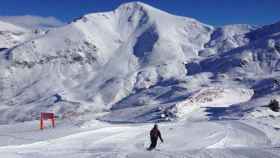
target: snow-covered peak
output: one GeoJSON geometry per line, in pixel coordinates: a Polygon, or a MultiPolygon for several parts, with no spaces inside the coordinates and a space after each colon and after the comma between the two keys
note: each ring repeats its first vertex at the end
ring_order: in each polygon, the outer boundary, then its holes
{"type": "Polygon", "coordinates": [[[138,1],[134,1],[136,2],[130,2],[122,4],[114,11],[128,11],[132,10],[136,11],[136,10],[140,11],[153,12],[159,12],[164,13],[164,11],[160,10],[149,5],[138,1]]]}
{"type": "Polygon", "coordinates": [[[130,18],[129,21],[131,20],[132,16],[139,14],[139,15],[146,16],[138,19],[138,20],[142,20],[146,18],[149,18],[150,20],[161,21],[161,22],[168,21],[165,23],[169,23],[169,25],[175,22],[176,23],[174,20],[184,21],[187,23],[198,23],[206,26],[212,28],[212,26],[204,24],[203,24],[195,19],[188,17],[184,17],[171,14],[167,12],[154,7],[149,5],[142,2],[134,1],[136,2],[131,2],[125,3],[119,6],[114,12],[117,13],[121,14],[125,14],[130,18]]]}
{"type": "MultiPolygon", "coordinates": [[[[112,11],[103,12],[91,13],[84,15],[83,17],[95,17],[95,18],[99,16],[107,17],[108,20],[108,16],[113,16],[109,14],[129,14],[126,16],[131,16],[129,15],[143,12],[147,13],[150,12],[156,12],[160,14],[169,14],[163,11],[146,4],[141,2],[136,1],[134,2],[130,2],[122,4],[112,11]]],[[[82,17],[80,18],[76,19],[78,20],[83,18],[82,17]]]]}
{"type": "Polygon", "coordinates": [[[120,5],[116,10],[120,10],[125,9],[125,10],[134,9],[132,10],[138,9],[142,9],[140,8],[144,9],[143,8],[151,10],[151,9],[153,10],[157,10],[161,11],[160,10],[149,5],[139,1],[135,1],[126,3],[120,5]]]}

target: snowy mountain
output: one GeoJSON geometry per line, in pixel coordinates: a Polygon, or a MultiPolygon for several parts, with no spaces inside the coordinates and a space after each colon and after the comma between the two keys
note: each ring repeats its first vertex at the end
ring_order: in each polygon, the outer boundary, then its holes
{"type": "Polygon", "coordinates": [[[4,42],[0,47],[7,48],[0,51],[0,103],[1,123],[17,121],[33,120],[42,111],[51,111],[61,116],[69,113],[74,115],[95,114],[107,112],[98,119],[113,122],[145,122],[190,117],[197,108],[221,106],[228,107],[242,103],[243,107],[237,112],[242,112],[251,107],[246,104],[262,97],[266,97],[271,94],[278,94],[278,74],[280,46],[279,33],[279,23],[260,27],[245,25],[231,25],[217,28],[202,23],[194,19],[185,17],[175,16],[140,2],[130,2],[122,5],[110,12],[88,14],[64,26],[52,29],[32,38],[17,39],[26,31],[21,28],[0,23],[0,28],[10,28],[0,36],[4,42]],[[240,98],[230,97],[232,93],[240,98]],[[222,97],[218,102],[212,100],[222,97]]]}

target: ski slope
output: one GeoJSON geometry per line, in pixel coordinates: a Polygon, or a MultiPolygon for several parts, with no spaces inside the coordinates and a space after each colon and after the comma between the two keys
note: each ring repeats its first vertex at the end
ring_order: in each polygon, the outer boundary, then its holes
{"type": "Polygon", "coordinates": [[[169,123],[160,123],[159,126],[165,143],[159,143],[156,150],[152,151],[145,151],[149,144],[149,131],[153,126],[153,124],[112,124],[96,121],[87,122],[78,127],[68,122],[60,122],[55,129],[46,129],[41,132],[38,128],[38,122],[31,122],[12,125],[8,128],[4,125],[0,127],[1,135],[1,144],[0,151],[1,157],[10,158],[30,158],[59,157],[72,158],[79,157],[83,158],[90,157],[115,158],[163,158],[167,157],[172,158],[179,158],[183,157],[192,158],[205,158],[212,157],[219,158],[224,157],[247,158],[259,158],[268,157],[275,158],[280,156],[280,151],[279,147],[280,143],[279,129],[277,130],[271,126],[259,124],[254,120],[232,120],[228,121],[210,121],[191,122],[185,121],[169,123]]]}

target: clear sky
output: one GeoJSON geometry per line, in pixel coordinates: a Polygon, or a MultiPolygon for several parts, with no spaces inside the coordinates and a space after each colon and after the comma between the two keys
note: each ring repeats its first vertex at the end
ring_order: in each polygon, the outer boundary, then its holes
{"type": "MultiPolygon", "coordinates": [[[[217,26],[228,24],[234,24],[241,23],[261,25],[268,24],[278,21],[280,21],[280,0],[137,0],[151,5],[155,7],[174,14],[195,18],[204,23],[217,26]]],[[[53,16],[61,20],[66,22],[70,21],[74,18],[81,16],[88,13],[113,10],[123,3],[131,1],[132,0],[1,0],[0,11],[0,16],[24,15],[53,16]]]]}

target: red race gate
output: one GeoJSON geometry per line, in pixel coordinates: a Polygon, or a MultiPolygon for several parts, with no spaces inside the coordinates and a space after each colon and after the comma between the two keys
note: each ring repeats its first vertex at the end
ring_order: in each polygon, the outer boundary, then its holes
{"type": "Polygon", "coordinates": [[[47,120],[50,119],[52,124],[53,129],[55,126],[55,117],[54,113],[49,113],[41,112],[40,123],[40,128],[42,131],[44,127],[44,123],[43,120],[47,120]]]}

